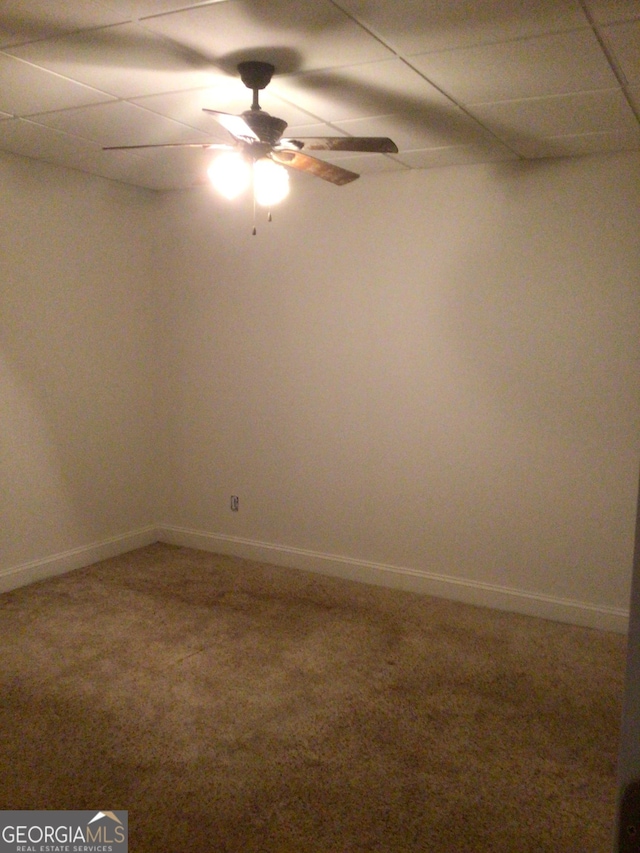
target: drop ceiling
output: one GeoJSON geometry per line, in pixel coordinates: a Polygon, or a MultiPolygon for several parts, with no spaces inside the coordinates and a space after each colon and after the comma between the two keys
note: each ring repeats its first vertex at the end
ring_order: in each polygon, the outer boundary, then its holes
{"type": "Polygon", "coordinates": [[[103,146],[230,141],[226,133],[202,107],[239,114],[251,105],[251,94],[238,79],[237,63],[250,58],[275,64],[277,74],[259,99],[263,109],[288,121],[287,136],[346,135],[385,135],[397,142],[398,155],[329,153],[321,155],[361,174],[481,162],[567,156],[640,149],[640,0],[212,0],[72,0],[0,0],[0,149],[155,190],[184,189],[203,183],[212,152],[198,148],[168,148],[104,152],[103,146]]]}

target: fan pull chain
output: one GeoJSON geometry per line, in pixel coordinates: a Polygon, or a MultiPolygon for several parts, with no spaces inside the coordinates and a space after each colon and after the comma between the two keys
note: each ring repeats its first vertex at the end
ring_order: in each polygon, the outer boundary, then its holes
{"type": "Polygon", "coordinates": [[[255,187],[255,183],[252,184],[253,204],[253,223],[252,236],[256,236],[257,232],[256,223],[256,206],[255,187]]]}
{"type": "MultiPolygon", "coordinates": [[[[257,210],[257,206],[255,190],[255,183],[252,187],[253,205],[253,219],[252,236],[256,236],[257,232],[256,220],[257,210]]],[[[267,214],[267,220],[270,224],[273,221],[271,209],[269,207],[267,214]]]]}

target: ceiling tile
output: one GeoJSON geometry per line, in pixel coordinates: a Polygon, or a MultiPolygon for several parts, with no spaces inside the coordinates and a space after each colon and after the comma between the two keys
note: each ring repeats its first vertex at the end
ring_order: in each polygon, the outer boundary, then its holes
{"type": "Polygon", "coordinates": [[[5,150],[31,157],[38,157],[47,161],[65,164],[77,164],[79,152],[86,146],[93,145],[85,140],[73,138],[67,135],[49,128],[45,128],[27,120],[15,118],[8,121],[0,121],[0,146],[5,150]]]}
{"type": "Polygon", "coordinates": [[[325,121],[330,122],[389,114],[398,111],[405,112],[451,108],[451,102],[419,74],[399,59],[383,61],[312,73],[274,77],[271,87],[276,94],[325,121]]]}
{"type": "Polygon", "coordinates": [[[546,137],[576,134],[595,133],[611,130],[622,130],[632,132],[640,127],[622,91],[617,89],[592,92],[480,105],[470,108],[471,113],[487,127],[491,128],[500,138],[509,143],[532,142],[546,137]]]}
{"type": "Polygon", "coordinates": [[[123,161],[120,167],[123,171],[126,167],[130,173],[135,175],[136,182],[150,189],[160,190],[183,189],[208,184],[207,169],[212,159],[212,153],[205,150],[180,148],[182,149],[157,149],[139,152],[112,152],[122,156],[123,161]],[[138,155],[127,164],[125,159],[132,153],[138,155]]]}
{"type": "Polygon", "coordinates": [[[444,110],[425,111],[421,113],[407,113],[336,122],[335,126],[351,136],[391,136],[400,150],[409,150],[478,143],[485,140],[488,134],[485,129],[458,108],[448,108],[444,110]]]}
{"type": "Polygon", "coordinates": [[[393,56],[392,52],[375,39],[328,0],[301,3],[296,0],[227,0],[179,12],[145,19],[144,25],[184,44],[221,64],[224,69],[233,72],[238,61],[253,59],[271,61],[280,72],[311,70],[373,61],[393,56]]]}
{"type": "Polygon", "coordinates": [[[204,59],[185,48],[174,44],[134,24],[130,23],[77,33],[50,40],[41,41],[9,49],[8,53],[33,64],[97,88],[121,98],[133,97],[213,84],[222,77],[221,72],[204,59]]]}
{"type": "MultiPolygon", "coordinates": [[[[635,21],[611,25],[603,28],[602,32],[608,46],[613,52],[616,63],[630,84],[640,83],[640,19],[635,21]]],[[[640,8],[640,0],[637,4],[640,8]]]]}
{"type": "Polygon", "coordinates": [[[412,168],[426,168],[503,161],[519,159],[517,154],[498,143],[490,144],[450,146],[409,151],[404,151],[400,154],[391,156],[412,168]]]}
{"type": "Polygon", "coordinates": [[[152,15],[156,15],[185,9],[201,5],[206,5],[215,2],[224,2],[227,0],[100,0],[101,3],[110,7],[129,19],[136,19],[152,15]]]}
{"type": "Polygon", "coordinates": [[[76,0],[72,3],[57,3],[50,0],[2,0],[0,16],[0,48],[63,35],[85,28],[104,26],[122,21],[122,15],[102,3],[91,0],[76,0]]]}
{"type": "Polygon", "coordinates": [[[640,150],[640,129],[638,132],[628,131],[610,131],[599,133],[559,136],[523,141],[518,144],[519,153],[523,156],[529,158],[575,156],[588,154],[630,150],[640,150]]]}
{"type": "Polygon", "coordinates": [[[466,105],[485,102],[490,102],[615,87],[618,83],[591,29],[576,31],[453,51],[425,54],[413,57],[411,61],[430,80],[457,101],[466,105]]]}
{"type": "Polygon", "coordinates": [[[167,94],[149,96],[132,100],[134,104],[158,114],[194,128],[209,136],[213,141],[226,142],[230,141],[230,135],[211,115],[204,112],[203,108],[216,109],[225,112],[240,113],[241,109],[230,108],[223,98],[215,98],[217,89],[214,87],[167,94]]]}
{"type": "Polygon", "coordinates": [[[101,146],[122,145],[139,145],[194,141],[206,141],[206,136],[198,131],[139,107],[122,101],[117,101],[106,104],[79,109],[56,112],[34,117],[37,122],[74,135],[95,141],[101,146]]]}
{"type": "MultiPolygon", "coordinates": [[[[334,126],[322,123],[310,124],[295,124],[287,127],[283,137],[299,138],[312,137],[330,136],[342,137],[347,134],[342,133],[334,126]]],[[[338,152],[332,151],[331,155],[339,153],[344,154],[348,152],[338,152]]],[[[314,151],[314,156],[324,153],[314,151]]]]}
{"type": "Polygon", "coordinates": [[[598,23],[608,23],[631,20],[640,17],[640,5],[637,0],[584,0],[585,5],[595,21],[598,23]]]}
{"type": "Polygon", "coordinates": [[[96,173],[106,177],[116,177],[121,180],[133,177],[132,165],[138,158],[124,157],[122,152],[104,152],[96,143],[69,135],[24,119],[15,119],[0,123],[0,148],[25,156],[29,156],[59,165],[96,173]]]}
{"type": "MultiPolygon", "coordinates": [[[[385,155],[379,154],[356,154],[343,159],[336,160],[342,166],[361,175],[374,174],[383,172],[400,171],[407,171],[406,165],[385,155]]],[[[329,161],[335,160],[332,156],[329,161]]]]}
{"type": "Polygon", "coordinates": [[[396,50],[407,55],[426,52],[446,50],[570,30],[587,26],[588,22],[578,0],[538,0],[534,2],[519,0],[458,0],[454,2],[429,3],[424,0],[405,0],[400,4],[386,0],[338,0],[338,5],[347,10],[396,50]]]}
{"type": "Polygon", "coordinates": [[[56,110],[112,100],[109,95],[34,66],[15,57],[0,53],[0,110],[19,116],[23,116],[48,110],[56,110]]]}

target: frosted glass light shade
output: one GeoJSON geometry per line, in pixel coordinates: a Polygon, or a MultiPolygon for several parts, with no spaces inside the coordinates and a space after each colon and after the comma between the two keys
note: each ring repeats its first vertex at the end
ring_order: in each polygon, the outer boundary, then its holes
{"type": "Polygon", "coordinates": [[[207,171],[211,183],[218,192],[228,199],[237,198],[251,183],[251,166],[243,156],[236,152],[229,152],[217,156],[212,162],[207,171]]]}
{"type": "Polygon", "coordinates": [[[287,196],[289,191],[289,175],[286,168],[267,158],[261,158],[254,163],[254,192],[256,202],[263,206],[269,207],[279,202],[287,196]]]}

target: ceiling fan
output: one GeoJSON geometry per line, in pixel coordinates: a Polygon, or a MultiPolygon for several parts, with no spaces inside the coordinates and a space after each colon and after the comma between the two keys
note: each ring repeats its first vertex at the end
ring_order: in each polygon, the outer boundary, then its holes
{"type": "Polygon", "coordinates": [[[310,174],[337,185],[344,185],[360,177],[357,173],[309,155],[305,151],[343,151],[373,153],[397,153],[398,149],[391,139],[384,137],[283,137],[288,124],[282,119],[272,116],[259,106],[259,91],[269,84],[276,68],[269,63],[257,61],[244,61],[237,66],[243,83],[254,93],[251,107],[239,116],[205,108],[233,138],[233,144],[207,143],[169,143],[152,145],[108,146],[103,150],[114,150],[168,147],[193,147],[239,153],[246,160],[255,164],[266,158],[279,165],[310,174]]]}

